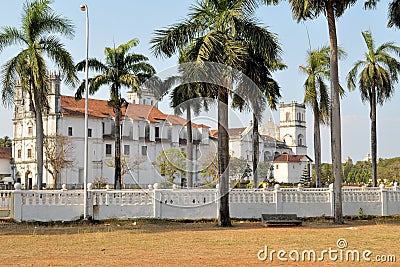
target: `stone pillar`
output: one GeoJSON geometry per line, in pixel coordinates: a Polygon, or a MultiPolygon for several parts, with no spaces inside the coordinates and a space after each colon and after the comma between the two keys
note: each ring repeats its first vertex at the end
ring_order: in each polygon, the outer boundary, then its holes
{"type": "Polygon", "coordinates": [[[14,186],[15,189],[13,193],[13,197],[11,215],[13,219],[17,222],[21,222],[23,214],[22,213],[22,196],[21,185],[20,183],[16,183],[14,186]]]}
{"type": "Polygon", "coordinates": [[[274,189],[274,196],[276,203],[276,208],[275,212],[278,214],[283,212],[282,193],[279,184],[275,184],[274,189]]]}
{"type": "MultiPolygon", "coordinates": [[[[331,213],[330,216],[333,217],[334,215],[334,186],[335,185],[331,184],[329,186],[329,191],[330,205],[330,209],[331,213]]],[[[342,208],[344,208],[344,203],[342,199],[342,208]]],[[[345,215],[344,213],[343,215],[345,215]]]]}
{"type": "Polygon", "coordinates": [[[387,216],[388,214],[388,200],[387,191],[384,184],[380,184],[379,186],[381,195],[381,201],[382,207],[381,216],[387,216]]]}
{"type": "Polygon", "coordinates": [[[154,199],[153,206],[154,210],[153,211],[153,217],[156,218],[161,218],[162,214],[161,211],[162,207],[161,196],[161,192],[162,191],[158,190],[158,185],[156,182],[153,187],[153,195],[154,199]]]}

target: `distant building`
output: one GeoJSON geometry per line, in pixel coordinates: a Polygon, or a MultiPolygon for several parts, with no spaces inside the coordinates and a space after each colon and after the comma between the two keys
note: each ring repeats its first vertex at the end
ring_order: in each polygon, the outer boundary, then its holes
{"type": "Polygon", "coordinates": [[[362,161],[367,162],[371,162],[372,160],[371,154],[369,153],[368,152],[362,161]]]}
{"type": "Polygon", "coordinates": [[[349,156],[347,156],[344,161],[344,163],[346,163],[352,165],[353,165],[353,161],[351,157],[349,156]]]}
{"type": "Polygon", "coordinates": [[[305,169],[311,174],[311,168],[312,160],[306,155],[293,155],[283,154],[276,157],[273,162],[274,168],[274,177],[277,182],[282,183],[298,183],[302,174],[305,169]]]}
{"type": "MultiPolygon", "coordinates": [[[[278,158],[281,171],[274,170],[274,175],[275,179],[281,182],[286,182],[288,181],[296,183],[300,180],[303,170],[298,168],[291,160],[299,159],[289,157],[290,161],[283,162],[279,155],[300,155],[303,161],[304,156],[309,159],[307,155],[306,135],[305,106],[294,101],[288,104],[280,103],[280,121],[279,125],[275,124],[271,119],[259,126],[260,139],[259,137],[259,162],[275,162],[278,158]],[[287,168],[286,172],[281,170],[287,168]],[[291,168],[289,172],[289,164],[291,168]]],[[[253,125],[252,122],[246,127],[228,129],[228,133],[230,138],[229,143],[229,151],[231,157],[241,158],[251,163],[253,159],[253,125]]],[[[216,140],[218,135],[218,130],[210,130],[210,136],[216,140]]],[[[308,164],[301,163],[302,168],[308,164]]],[[[311,170],[311,164],[307,167],[311,170]]],[[[261,180],[266,177],[260,177],[261,180]]]]}
{"type": "Polygon", "coordinates": [[[12,148],[10,147],[0,147],[0,182],[5,185],[8,185],[13,183],[13,175],[12,173],[13,169],[12,152],[12,148]]]}

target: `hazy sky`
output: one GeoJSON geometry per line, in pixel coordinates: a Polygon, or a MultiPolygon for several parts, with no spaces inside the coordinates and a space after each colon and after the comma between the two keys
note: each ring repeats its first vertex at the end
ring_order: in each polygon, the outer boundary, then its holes
{"type": "MultiPolygon", "coordinates": [[[[90,57],[103,58],[104,47],[118,45],[133,38],[139,38],[140,43],[134,52],[146,54],[158,72],[176,64],[176,57],[171,59],[160,59],[151,55],[149,42],[155,30],[177,22],[185,17],[193,0],[150,1],[128,1],[116,0],[110,1],[88,0],[90,27],[90,57]]],[[[282,58],[289,68],[273,75],[282,88],[282,102],[294,101],[302,102],[304,92],[303,85],[305,78],[298,70],[299,65],[305,64],[306,52],[309,47],[306,28],[308,30],[313,48],[328,44],[327,24],[324,17],[311,21],[296,23],[292,18],[288,5],[284,3],[277,7],[262,7],[256,13],[261,24],[268,26],[271,31],[277,34],[283,49],[282,58]]],[[[387,1],[380,1],[378,8],[372,11],[364,11],[360,3],[347,10],[344,16],[337,21],[339,45],[347,52],[348,57],[339,63],[340,79],[345,87],[345,76],[355,61],[362,57],[366,48],[360,32],[364,30],[371,30],[377,45],[387,41],[394,41],[400,45],[400,31],[386,28],[387,18],[387,1]]],[[[349,156],[356,160],[361,160],[370,150],[369,107],[361,102],[358,90],[348,93],[342,101],[342,132],[343,158],[349,156]]],[[[378,156],[384,158],[399,156],[400,143],[397,139],[400,134],[400,86],[396,85],[397,92],[391,100],[378,109],[378,156]]],[[[84,60],[85,46],[85,16],[78,6],[84,2],[76,0],[63,1],[57,0],[52,6],[55,11],[71,19],[77,28],[74,40],[65,40],[65,45],[76,61],[84,60]]],[[[19,27],[24,0],[2,0],[2,7],[0,11],[0,27],[13,25],[19,27]]],[[[12,136],[12,110],[0,106],[0,136],[12,136]]],[[[322,153],[324,162],[330,161],[329,129],[325,128],[322,132],[322,153]]],[[[307,110],[307,141],[310,156],[313,157],[312,137],[312,113],[307,110]]],[[[17,53],[18,48],[4,50],[0,55],[0,65],[17,53]]],[[[109,92],[105,89],[93,97],[107,98],[109,92]]],[[[74,90],[64,86],[61,93],[72,95],[74,90]]],[[[168,105],[165,100],[161,107],[166,113],[168,105]]],[[[250,116],[243,115],[241,119],[247,123],[250,116]]],[[[276,113],[274,113],[275,121],[280,121],[276,113]]]]}

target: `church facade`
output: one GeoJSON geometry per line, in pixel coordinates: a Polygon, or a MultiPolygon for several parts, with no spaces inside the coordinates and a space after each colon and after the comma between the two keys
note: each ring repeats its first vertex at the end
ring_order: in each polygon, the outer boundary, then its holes
{"type": "MultiPolygon", "coordinates": [[[[150,184],[163,182],[164,178],[153,164],[162,151],[175,148],[186,152],[186,120],[178,116],[165,114],[157,108],[157,102],[153,94],[147,90],[142,90],[141,94],[128,91],[127,100],[129,104],[123,111],[121,122],[121,156],[124,165],[123,184],[127,185],[144,187],[150,184]]],[[[84,99],[76,101],[74,97],[60,95],[60,79],[57,73],[50,74],[50,91],[48,95],[48,110],[43,119],[45,137],[61,137],[67,142],[57,142],[56,150],[64,149],[63,145],[68,145],[70,152],[65,159],[68,164],[60,170],[54,179],[49,158],[44,157],[45,164],[43,182],[46,187],[57,188],[66,183],[71,188],[82,188],[84,177],[84,120],[85,106],[84,99]]],[[[115,132],[114,112],[106,100],[89,99],[88,126],[89,149],[88,158],[88,182],[102,181],[110,184],[114,183],[114,148],[115,132]]],[[[294,102],[287,104],[280,103],[280,121],[279,126],[270,120],[260,126],[260,161],[272,161],[281,154],[296,155],[307,155],[306,135],[305,106],[294,102]]],[[[36,136],[34,112],[30,109],[30,99],[27,92],[17,86],[15,90],[15,102],[13,118],[13,138],[12,157],[15,163],[15,181],[19,182],[27,189],[35,188],[37,184],[36,165],[36,136]]],[[[194,147],[194,185],[200,184],[203,180],[197,170],[206,168],[208,158],[216,153],[217,131],[203,124],[192,123],[194,147]]],[[[252,123],[246,127],[227,129],[230,137],[229,147],[231,156],[252,162],[252,123]]],[[[186,181],[184,175],[179,175],[174,182],[184,186],[186,181]]],[[[279,177],[274,177],[279,181],[285,181],[289,178],[280,172],[279,177]]]]}
{"type": "MultiPolygon", "coordinates": [[[[161,151],[176,148],[184,151],[186,146],[186,120],[178,116],[165,114],[157,108],[156,99],[148,92],[144,90],[143,96],[136,93],[130,92],[127,98],[130,103],[127,108],[123,110],[123,116],[121,124],[121,155],[128,169],[123,178],[123,184],[144,186],[162,181],[162,177],[153,165],[161,151]]],[[[84,115],[85,107],[84,99],[78,101],[70,96],[60,95],[60,80],[58,74],[50,74],[50,92],[48,96],[49,110],[44,119],[44,136],[60,136],[68,140],[68,145],[72,148],[71,153],[66,160],[71,163],[60,171],[55,185],[50,172],[44,169],[43,183],[48,187],[60,187],[62,183],[75,188],[82,188],[84,176],[84,115]]],[[[112,163],[114,158],[114,131],[115,127],[113,111],[106,100],[89,99],[88,126],[89,145],[88,182],[92,183],[101,179],[109,184],[113,184],[114,168],[112,163]]],[[[13,145],[12,152],[16,167],[16,181],[20,182],[25,189],[33,189],[37,184],[36,170],[35,127],[35,117],[29,106],[29,95],[20,87],[16,87],[15,104],[13,120],[13,145]]],[[[208,150],[209,144],[208,132],[209,126],[193,123],[194,157],[201,154],[203,150],[208,150]]],[[[178,177],[176,183],[184,183],[178,177]]]]}

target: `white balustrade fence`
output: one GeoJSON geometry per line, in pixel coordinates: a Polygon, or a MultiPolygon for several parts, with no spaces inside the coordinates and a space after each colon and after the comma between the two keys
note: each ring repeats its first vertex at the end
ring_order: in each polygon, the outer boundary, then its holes
{"type": "MultiPolygon", "coordinates": [[[[218,189],[147,189],[145,190],[88,190],[89,213],[95,220],[118,219],[151,218],[184,219],[212,219],[217,218],[219,203],[218,189]]],[[[260,218],[262,213],[272,214],[281,213],[294,213],[301,217],[333,216],[333,201],[334,197],[332,188],[294,188],[282,189],[278,186],[274,189],[234,189],[229,192],[230,214],[232,218],[260,218]]],[[[83,215],[83,190],[39,191],[15,190],[11,191],[1,190],[0,195],[0,217],[10,217],[17,221],[70,221],[80,219],[83,215]]],[[[358,214],[361,208],[364,214],[369,215],[382,216],[400,214],[400,187],[385,188],[381,186],[380,188],[343,188],[343,214],[353,216],[358,214]]]]}

